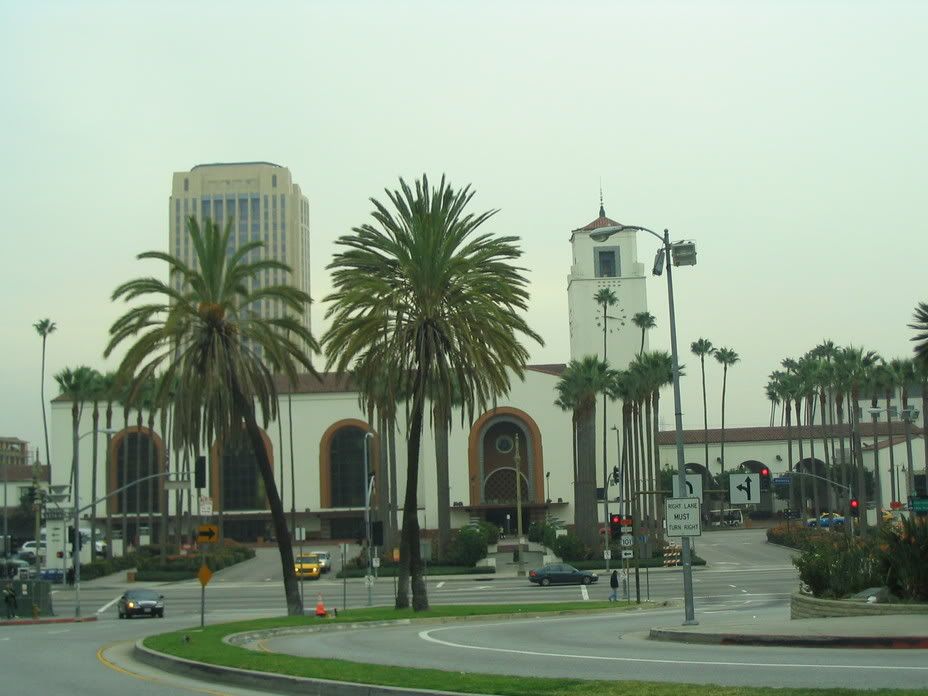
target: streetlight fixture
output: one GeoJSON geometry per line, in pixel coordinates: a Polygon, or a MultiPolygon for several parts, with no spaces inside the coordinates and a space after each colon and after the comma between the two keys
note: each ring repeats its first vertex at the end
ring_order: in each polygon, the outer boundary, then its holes
{"type": "MultiPolygon", "coordinates": [[[[618,225],[598,229],[589,235],[594,242],[601,242],[616,234],[625,231],[645,231],[660,240],[661,246],[656,255],[653,270],[653,275],[660,275],[665,267],[667,272],[667,280],[672,361],[676,444],[679,486],[681,491],[686,491],[686,478],[683,442],[682,411],[679,378],[680,371],[679,366],[675,325],[675,315],[672,278],[672,266],[684,266],[695,265],[696,261],[695,243],[691,241],[682,241],[671,243],[668,229],[664,230],[662,235],[648,228],[632,225],[618,225]]],[[[691,548],[689,536],[682,536],[682,553],[685,611],[684,625],[697,625],[694,613],[691,548]]]]}

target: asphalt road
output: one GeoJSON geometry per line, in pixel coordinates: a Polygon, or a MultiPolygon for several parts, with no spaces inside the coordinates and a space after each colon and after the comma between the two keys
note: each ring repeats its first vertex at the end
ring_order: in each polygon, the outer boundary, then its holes
{"type": "MultiPolygon", "coordinates": [[[[594,678],[652,679],[665,681],[727,683],[765,683],[773,685],[922,686],[928,671],[911,663],[925,660],[919,651],[871,651],[766,649],[696,646],[644,641],[645,630],[657,624],[671,625],[682,621],[682,608],[639,613],[478,623],[456,626],[374,629],[307,639],[298,637],[273,643],[275,649],[378,661],[400,664],[422,664],[452,670],[544,675],[582,675],[594,678]]],[[[21,693],[121,694],[223,693],[247,696],[254,692],[209,686],[159,673],[130,661],[126,652],[131,642],[148,633],[199,625],[200,589],[198,582],[147,584],[165,594],[166,619],[117,621],[114,602],[128,585],[120,575],[84,583],[81,594],[82,614],[99,616],[95,623],[0,628],[0,651],[21,693]],[[128,668],[132,675],[107,664],[108,660],[128,668]]],[[[697,541],[697,550],[711,565],[693,569],[696,613],[701,623],[735,617],[786,618],[788,595],[799,585],[788,550],[765,543],[762,530],[729,530],[707,534],[697,541]]],[[[284,613],[279,557],[275,549],[261,549],[255,559],[217,573],[206,590],[206,623],[284,613]]],[[[429,600],[434,604],[555,602],[605,599],[610,591],[604,577],[596,585],[540,588],[519,577],[473,578],[464,577],[428,579],[429,600]]],[[[321,595],[328,609],[367,606],[369,592],[360,579],[344,582],[330,575],[304,584],[307,609],[321,595]]],[[[661,569],[640,574],[642,599],[678,601],[682,598],[681,569],[661,569]]],[[[370,596],[372,605],[393,605],[393,579],[377,579],[370,596]]],[[[60,587],[54,595],[56,614],[73,616],[75,591],[60,587]]]]}

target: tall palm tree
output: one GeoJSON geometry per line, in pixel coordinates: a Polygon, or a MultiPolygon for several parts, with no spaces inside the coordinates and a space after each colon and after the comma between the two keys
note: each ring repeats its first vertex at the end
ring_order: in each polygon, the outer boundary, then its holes
{"type": "Polygon", "coordinates": [[[45,446],[45,458],[48,468],[49,481],[53,480],[52,477],[52,466],[50,454],[47,423],[46,402],[44,387],[45,376],[46,346],[48,336],[56,330],[56,324],[47,318],[38,321],[33,326],[42,339],[41,374],[40,386],[44,436],[45,446]]]}
{"type": "MultiPolygon", "coordinates": [[[[856,456],[855,467],[857,477],[856,493],[858,498],[865,503],[867,499],[860,433],[859,403],[862,389],[866,383],[869,371],[877,362],[879,357],[875,352],[852,346],[842,348],[839,354],[838,361],[846,379],[850,394],[849,413],[851,422],[852,448],[856,456]]],[[[867,526],[866,514],[860,517],[860,530],[862,534],[867,526]]]]}
{"type": "Polygon", "coordinates": [[[522,255],[515,236],[498,236],[477,231],[496,211],[473,214],[465,210],[474,195],[469,186],[456,190],[442,177],[439,187],[431,187],[425,175],[412,188],[401,178],[399,190],[385,191],[393,210],[372,198],[374,224],[363,224],[337,240],[340,250],[329,265],[335,290],[326,299],[331,303],[325,315],[333,321],[323,340],[328,357],[328,366],[343,371],[354,361],[356,374],[376,374],[386,366],[394,373],[396,389],[409,395],[407,470],[396,608],[409,607],[409,583],[412,587],[412,606],[417,612],[429,608],[419,547],[418,501],[419,455],[425,405],[429,389],[437,400],[451,402],[454,384],[460,387],[462,412],[468,419],[510,388],[510,374],[522,379],[528,354],[519,335],[543,342],[522,317],[529,296],[523,270],[513,264],[522,255]]]}
{"type": "Polygon", "coordinates": [[[704,437],[705,459],[705,465],[707,472],[709,469],[708,438],[707,403],[707,399],[705,373],[705,359],[714,353],[715,349],[710,341],[704,338],[701,338],[691,343],[691,351],[700,358],[700,363],[702,379],[702,390],[704,413],[704,437]]]}
{"type": "MultiPolygon", "coordinates": [[[[901,393],[901,405],[904,412],[908,407],[909,393],[910,387],[916,380],[916,372],[913,360],[909,358],[903,359],[896,358],[891,361],[892,368],[897,378],[901,393]]],[[[908,465],[906,478],[907,482],[906,491],[909,496],[914,495],[914,463],[909,460],[908,465]]]]}
{"type": "Polygon", "coordinates": [[[171,275],[169,283],[150,277],[128,281],[114,290],[113,299],[153,298],[128,310],[110,329],[111,338],[104,354],[108,356],[120,344],[134,338],[120,365],[118,373],[133,384],[134,389],[160,371],[164,377],[154,396],[154,403],[172,406],[174,442],[196,449],[203,442],[220,441],[225,449],[246,441],[251,445],[263,480],[279,550],[288,614],[302,614],[302,605],[295,576],[291,538],[271,465],[257,420],[255,402],[259,405],[265,429],[278,415],[275,383],[269,363],[282,369],[293,384],[297,380],[297,366],[316,373],[305,351],[317,349],[316,341],[300,319],[310,298],[306,293],[291,286],[269,285],[253,289],[253,281],[266,271],[288,275],[291,268],[275,260],[250,260],[263,243],[258,241],[246,242],[230,252],[231,220],[223,230],[207,218],[202,228],[192,216],[186,223],[196,260],[192,267],[164,252],[145,252],[137,258],[161,260],[167,264],[171,275]],[[282,309],[277,317],[261,317],[254,309],[267,300],[282,309]],[[265,362],[253,346],[258,346],[270,362],[265,362]],[[171,396],[171,384],[177,384],[177,392],[171,396]],[[174,281],[180,281],[181,290],[175,290],[174,281]]]}
{"type": "Polygon", "coordinates": [[[591,550],[599,544],[597,527],[596,492],[596,402],[599,394],[608,392],[613,379],[606,363],[593,356],[587,356],[580,360],[573,360],[567,366],[556,384],[557,398],[554,405],[572,413],[573,430],[572,437],[576,444],[576,476],[574,488],[575,526],[577,535],[591,550]]]}
{"type": "Polygon", "coordinates": [[[100,414],[99,409],[100,402],[106,400],[108,390],[111,386],[111,378],[94,370],[88,392],[88,396],[92,404],[92,428],[93,432],[92,449],[91,492],[90,501],[94,503],[91,509],[91,561],[96,560],[96,541],[97,507],[95,503],[97,498],[98,460],[98,436],[100,414]]]}
{"type": "MultiPolygon", "coordinates": [[[[648,475],[649,490],[657,490],[658,478],[660,468],[658,443],[660,390],[673,383],[673,369],[672,356],[665,351],[651,351],[641,355],[639,359],[646,377],[646,387],[650,392],[651,416],[651,426],[650,430],[653,440],[648,475]]],[[[655,534],[659,534],[662,529],[662,507],[653,496],[649,496],[648,501],[655,534]]],[[[678,369],[683,377],[683,366],[678,369]]]]}
{"type": "Polygon", "coordinates": [[[638,356],[643,355],[646,332],[656,326],[656,320],[655,316],[646,311],[633,314],[632,323],[641,330],[641,341],[638,356]]]}
{"type": "Polygon", "coordinates": [[[914,349],[916,360],[924,364],[928,363],[928,302],[920,302],[916,307],[913,318],[913,323],[907,325],[918,333],[910,339],[916,342],[914,349]]]}
{"type": "MultiPolygon", "coordinates": [[[[612,289],[602,287],[594,296],[594,301],[600,306],[603,335],[603,350],[602,361],[608,365],[607,348],[607,330],[610,318],[624,326],[624,312],[621,317],[609,316],[609,309],[618,303],[618,299],[612,289]]],[[[607,394],[604,389],[603,393],[602,416],[602,468],[601,473],[603,485],[607,487],[606,479],[608,474],[607,451],[607,415],[608,403],[607,394]]]]}
{"type": "MultiPolygon", "coordinates": [[[[113,419],[113,403],[118,398],[116,376],[114,372],[107,372],[101,375],[97,385],[100,391],[100,399],[106,402],[105,415],[106,445],[104,460],[104,480],[109,481],[110,470],[112,465],[111,456],[111,450],[113,419]]],[[[106,552],[108,560],[112,558],[112,526],[111,503],[108,496],[104,502],[106,514],[106,552]]],[[[96,522],[96,506],[92,512],[92,530],[96,522]]],[[[104,485],[104,490],[108,492],[108,485],[104,485]]],[[[96,473],[93,477],[96,483],[96,473]]]]}
{"type": "MultiPolygon", "coordinates": [[[[78,465],[78,447],[80,422],[84,403],[90,395],[95,373],[92,368],[85,366],[80,366],[74,369],[66,368],[54,376],[59,388],[60,394],[68,398],[71,402],[72,428],[72,463],[70,480],[73,486],[75,472],[78,465]]],[[[75,496],[79,493],[75,490],[75,496]]]]}
{"type": "Polygon", "coordinates": [[[723,379],[721,409],[721,470],[724,474],[725,466],[724,450],[725,440],[725,412],[727,377],[728,368],[740,361],[738,354],[731,349],[727,348],[719,348],[714,355],[716,359],[723,367],[723,379]]]}

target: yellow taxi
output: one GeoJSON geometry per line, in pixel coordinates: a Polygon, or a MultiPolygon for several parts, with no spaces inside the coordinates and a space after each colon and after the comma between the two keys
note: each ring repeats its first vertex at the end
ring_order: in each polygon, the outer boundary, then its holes
{"type": "Polygon", "coordinates": [[[294,564],[295,574],[298,579],[319,579],[321,574],[321,565],[318,557],[314,555],[297,556],[294,564]]]}

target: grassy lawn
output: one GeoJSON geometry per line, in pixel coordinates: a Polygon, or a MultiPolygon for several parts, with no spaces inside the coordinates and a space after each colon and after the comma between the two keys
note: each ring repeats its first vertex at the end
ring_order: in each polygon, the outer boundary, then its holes
{"type": "Polygon", "coordinates": [[[518,614],[532,615],[570,611],[626,611],[626,605],[617,606],[606,602],[575,602],[571,603],[523,605],[437,606],[427,612],[399,611],[389,607],[366,608],[341,612],[337,618],[321,620],[314,617],[280,617],[238,622],[171,632],[146,638],[143,643],[151,649],[192,660],[253,670],[307,677],[415,688],[514,696],[676,696],[684,690],[687,696],[800,696],[812,692],[819,696],[844,696],[852,694],[882,695],[924,694],[925,691],[825,689],[821,690],[715,686],[633,681],[601,681],[504,676],[373,665],[347,661],[299,657],[254,651],[222,643],[222,639],[229,634],[278,628],[392,620],[454,617],[458,618],[518,614]]]}

